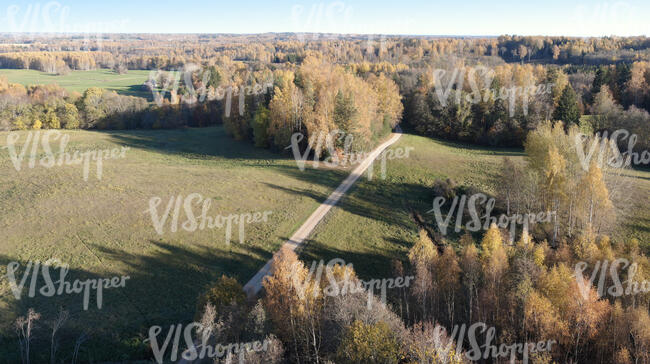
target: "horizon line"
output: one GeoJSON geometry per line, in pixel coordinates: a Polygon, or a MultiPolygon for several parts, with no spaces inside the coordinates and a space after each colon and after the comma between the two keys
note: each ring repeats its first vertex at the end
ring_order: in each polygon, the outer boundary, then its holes
{"type": "Polygon", "coordinates": [[[402,33],[340,33],[318,32],[271,32],[242,33],[236,32],[229,33],[227,32],[130,32],[70,32],[58,31],[36,32],[4,32],[0,31],[0,36],[9,35],[14,36],[18,35],[37,36],[45,37],[49,36],[80,35],[90,34],[105,35],[238,35],[243,36],[248,35],[252,36],[257,35],[313,35],[336,36],[372,36],[395,37],[426,37],[449,38],[460,38],[464,37],[479,38],[497,38],[502,36],[519,37],[537,37],[556,38],[560,37],[573,38],[647,38],[650,36],[644,34],[636,35],[618,35],[614,34],[606,35],[546,35],[542,34],[528,35],[518,34],[514,33],[510,34],[487,35],[465,34],[424,34],[402,33]]]}

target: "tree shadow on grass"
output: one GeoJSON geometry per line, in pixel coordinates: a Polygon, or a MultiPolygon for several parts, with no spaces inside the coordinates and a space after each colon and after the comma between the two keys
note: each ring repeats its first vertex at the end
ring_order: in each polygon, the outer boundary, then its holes
{"type": "Polygon", "coordinates": [[[124,131],[102,130],[96,130],[95,132],[109,135],[116,143],[136,149],[146,150],[171,155],[178,155],[189,158],[200,158],[213,157],[236,160],[263,160],[267,161],[288,160],[287,155],[283,155],[261,148],[256,148],[247,141],[236,141],[229,137],[222,126],[214,126],[216,127],[154,130],[128,130],[124,131]]]}
{"type": "MultiPolygon", "coordinates": [[[[37,277],[35,297],[29,297],[30,273],[19,301],[15,298],[7,284],[4,288],[7,294],[2,297],[3,309],[0,315],[2,319],[2,340],[0,344],[0,358],[7,358],[8,362],[20,362],[17,338],[11,325],[17,317],[26,315],[28,308],[33,308],[42,315],[34,332],[35,338],[32,347],[33,362],[47,362],[49,358],[49,330],[45,323],[55,318],[60,307],[69,311],[71,316],[61,332],[61,341],[58,359],[70,363],[76,338],[84,331],[91,338],[81,346],[80,362],[132,360],[146,360],[152,358],[147,344],[143,343],[151,326],[157,325],[164,328],[174,324],[191,322],[195,316],[197,299],[209,284],[214,283],[223,273],[235,277],[243,285],[251,274],[265,263],[271,254],[261,249],[247,246],[250,255],[233,252],[225,252],[203,247],[191,249],[158,241],[150,241],[157,248],[152,255],[126,254],[120,250],[91,244],[91,249],[101,256],[121,261],[127,266],[123,273],[107,271],[99,273],[77,268],[68,270],[66,281],[106,278],[124,275],[129,276],[124,287],[103,289],[102,308],[97,308],[96,290],[90,290],[88,310],[83,310],[83,292],[45,297],[37,292],[45,283],[42,274],[37,277]]],[[[18,260],[19,266],[16,277],[19,283],[28,262],[18,260]]],[[[0,264],[5,271],[8,263],[16,260],[6,256],[0,256],[0,264]]],[[[60,269],[50,269],[53,281],[58,281],[60,269]]]]}
{"type": "Polygon", "coordinates": [[[361,253],[348,251],[333,247],[329,244],[314,240],[309,240],[300,252],[300,258],[308,269],[311,268],[313,261],[317,265],[322,260],[325,265],[330,261],[334,259],[340,259],[344,260],[346,264],[352,263],[354,269],[358,277],[365,280],[375,279],[390,278],[394,276],[392,265],[393,260],[405,261],[407,256],[401,256],[395,253],[401,250],[396,246],[403,245],[404,242],[387,238],[395,248],[388,248],[369,253],[365,252],[361,253]]]}
{"type": "Polygon", "coordinates": [[[142,84],[134,84],[136,85],[131,85],[127,87],[114,87],[116,88],[109,87],[105,89],[108,90],[113,91],[120,95],[125,96],[129,96],[143,98],[147,100],[147,102],[152,102],[154,101],[152,92],[145,90],[142,84]]]}
{"type": "MultiPolygon", "coordinates": [[[[337,207],[356,215],[383,222],[390,225],[395,225],[405,229],[412,229],[414,225],[408,215],[413,208],[422,209],[428,207],[431,202],[425,201],[431,194],[430,188],[424,185],[409,183],[397,183],[376,178],[368,181],[363,175],[350,189],[344,197],[338,202],[337,207]]],[[[303,172],[289,167],[277,166],[275,170],[286,175],[313,183],[319,183],[332,189],[337,188],[343,177],[337,173],[330,174],[324,179],[319,175],[307,170],[303,172]]],[[[305,196],[322,203],[329,197],[330,193],[322,193],[306,189],[285,187],[270,183],[265,183],[270,187],[285,192],[299,194],[305,196]]]]}
{"type": "Polygon", "coordinates": [[[420,135],[413,133],[404,133],[407,134],[417,136],[432,140],[441,145],[461,151],[471,151],[478,155],[503,156],[524,156],[525,154],[523,148],[511,147],[495,147],[486,145],[465,143],[457,141],[448,140],[436,137],[429,137],[420,135]]]}

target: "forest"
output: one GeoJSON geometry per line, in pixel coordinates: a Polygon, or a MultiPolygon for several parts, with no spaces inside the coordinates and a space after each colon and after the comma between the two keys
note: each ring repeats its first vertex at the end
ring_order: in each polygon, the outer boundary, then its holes
{"type": "Polygon", "coordinates": [[[485,145],[522,147],[527,134],[546,120],[562,121],[567,125],[576,124],[587,132],[610,132],[624,128],[639,137],[634,149],[640,151],[648,147],[647,123],[650,117],[650,65],[643,57],[650,41],[644,38],[603,38],[585,39],[505,36],[496,38],[440,39],[388,37],[370,41],[358,39],[320,39],[301,42],[277,34],[247,42],[245,36],[199,36],[191,43],[184,37],[171,38],[180,47],[161,49],[163,41],[155,36],[145,39],[123,36],[89,44],[50,39],[46,44],[30,43],[18,53],[6,46],[0,54],[0,68],[35,69],[51,73],[107,68],[123,74],[130,69],[152,70],[152,76],[141,88],[165,96],[164,104],[150,105],[145,101],[91,88],[83,94],[69,94],[59,88],[35,85],[26,88],[0,80],[0,99],[3,104],[0,128],[6,129],[69,128],[111,129],[162,128],[224,124],[236,140],[249,140],[257,146],[282,149],[293,132],[312,134],[338,129],[356,136],[360,148],[366,148],[400,121],[422,135],[485,145]],[[214,95],[217,89],[253,86],[266,82],[273,82],[272,92],[224,100],[214,95]],[[531,94],[524,91],[535,87],[547,87],[545,92],[531,94]],[[634,58],[624,56],[629,49],[634,50],[634,58]],[[351,125],[341,125],[341,116],[351,125]],[[243,111],[230,113],[232,108],[243,111]]]}

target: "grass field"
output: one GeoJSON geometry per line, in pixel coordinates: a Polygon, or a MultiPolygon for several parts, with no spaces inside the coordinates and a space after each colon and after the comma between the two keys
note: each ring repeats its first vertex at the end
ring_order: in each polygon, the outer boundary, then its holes
{"type": "MultiPolygon", "coordinates": [[[[0,149],[0,218],[0,272],[3,276],[0,285],[0,321],[6,334],[15,337],[8,325],[32,306],[50,320],[60,305],[71,311],[77,329],[91,330],[95,341],[85,344],[84,360],[119,360],[115,353],[124,353],[124,359],[140,357],[143,345],[131,339],[145,334],[150,326],[187,322],[193,318],[197,298],[206,285],[224,274],[235,277],[243,284],[265,263],[284,240],[306,219],[322,200],[315,196],[325,196],[338,185],[346,173],[338,170],[310,169],[300,173],[293,160],[227,137],[221,127],[164,131],[95,132],[87,131],[68,131],[71,139],[67,152],[129,146],[124,159],[104,160],[103,178],[99,181],[92,172],[85,182],[81,166],[28,167],[26,161],[19,172],[14,168],[7,149],[0,149]],[[28,298],[26,291],[19,301],[14,297],[4,276],[9,262],[18,261],[23,272],[28,261],[44,260],[56,258],[70,265],[69,279],[103,278],[124,275],[130,276],[125,288],[104,290],[104,307],[99,311],[91,297],[89,311],[82,311],[80,295],[28,298]],[[245,225],[245,243],[240,244],[236,225],[230,245],[225,244],[225,228],[171,233],[167,227],[163,235],[157,235],[147,211],[150,198],[157,196],[163,199],[160,214],[170,197],[195,193],[213,199],[210,216],[272,210],[269,223],[245,225]],[[293,193],[297,190],[310,191],[314,195],[293,193]]],[[[9,341],[0,346],[17,356],[17,343],[9,341]]],[[[8,133],[0,133],[0,145],[6,146],[8,133]]],[[[23,143],[27,134],[23,132],[19,141],[23,143]]],[[[8,357],[8,353],[0,351],[0,358],[8,357]]]]}
{"type": "MultiPolygon", "coordinates": [[[[407,134],[391,148],[414,147],[410,158],[388,161],[386,180],[362,178],[342,201],[318,227],[302,253],[301,259],[308,262],[313,260],[341,258],[348,263],[353,263],[355,269],[363,279],[392,277],[391,259],[406,260],[407,251],[417,239],[418,228],[410,215],[411,211],[418,211],[431,227],[435,225],[433,214],[426,214],[432,207],[433,198],[432,185],[436,179],[452,178],[458,185],[475,187],[487,193],[494,193],[498,170],[505,155],[516,161],[523,161],[523,151],[514,149],[491,149],[448,142],[407,134]]],[[[632,200],[637,204],[633,209],[635,216],[623,218],[621,226],[614,236],[620,239],[635,237],[644,245],[646,253],[650,251],[650,201],[650,172],[630,171],[629,175],[636,186],[632,200]]],[[[459,236],[451,234],[447,237],[453,242],[459,236]]],[[[311,193],[312,198],[323,198],[315,193],[311,193]]],[[[480,238],[480,231],[474,238],[480,238]]],[[[307,191],[295,191],[302,194],[307,191]]]]}
{"type": "MultiPolygon", "coordinates": [[[[11,337],[6,326],[32,306],[49,318],[61,305],[71,310],[78,329],[92,327],[95,342],[85,343],[84,360],[131,359],[144,356],[142,340],[149,326],[186,322],[193,318],[197,297],[206,285],[224,274],[235,277],[243,284],[258,270],[279,246],[339,184],[349,171],[307,168],[301,173],[293,160],[230,139],[218,128],[159,131],[97,132],[70,130],[71,142],[67,150],[89,150],[128,146],[125,159],[105,160],[101,181],[91,174],[88,181],[82,180],[82,166],[42,167],[15,169],[5,148],[0,150],[0,228],[4,238],[0,243],[0,270],[4,270],[9,262],[16,261],[24,268],[27,261],[57,258],[69,264],[71,280],[130,275],[126,288],[104,291],[104,308],[98,311],[92,300],[88,312],[81,309],[82,298],[78,295],[15,300],[5,279],[0,285],[0,320],[11,337]],[[235,228],[231,244],[226,246],[224,229],[157,234],[146,211],[150,197],[161,196],[164,206],[171,196],[186,195],[196,192],[213,199],[212,215],[272,210],[269,224],[246,225],[246,243],[239,244],[235,228]]],[[[318,227],[302,253],[303,260],[341,258],[352,264],[362,278],[391,277],[390,259],[405,259],[407,251],[417,238],[417,228],[409,213],[418,210],[431,224],[432,185],[436,179],[450,177],[460,184],[492,193],[503,156],[522,161],[523,153],[519,150],[475,147],[406,134],[391,149],[413,147],[409,158],[388,161],[386,180],[380,179],[378,163],[372,181],[363,176],[318,227]]],[[[650,242],[650,172],[631,171],[629,176],[637,183],[635,216],[626,219],[618,235],[625,237],[635,236],[643,242],[650,242]]],[[[5,146],[8,133],[0,133],[0,145],[5,146]]],[[[0,347],[14,349],[18,343],[9,341],[0,347]]]]}
{"type": "Polygon", "coordinates": [[[135,96],[152,99],[151,93],[142,90],[141,86],[148,78],[150,71],[144,70],[130,70],[127,74],[120,75],[111,70],[73,71],[66,75],[59,75],[46,73],[35,70],[9,69],[0,69],[0,76],[6,76],[11,83],[17,83],[25,86],[43,84],[57,84],[67,90],[82,93],[87,89],[91,87],[98,87],[114,91],[122,95],[135,96]]]}

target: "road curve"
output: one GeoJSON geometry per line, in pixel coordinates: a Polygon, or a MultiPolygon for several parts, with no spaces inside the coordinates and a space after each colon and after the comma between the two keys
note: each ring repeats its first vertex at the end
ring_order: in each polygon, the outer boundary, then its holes
{"type": "MultiPolygon", "coordinates": [[[[294,250],[303,245],[306,240],[317,225],[326,215],[332,207],[336,205],[349,189],[363,174],[374,161],[384,150],[396,142],[402,135],[401,129],[397,127],[395,132],[391,134],[391,137],[372,151],[350,174],[339,186],[310,216],[290,238],[290,239],[283,244],[282,248],[287,247],[294,250]]],[[[245,284],[244,290],[250,298],[257,295],[262,288],[263,278],[272,273],[271,271],[272,259],[271,259],[245,284]]]]}

